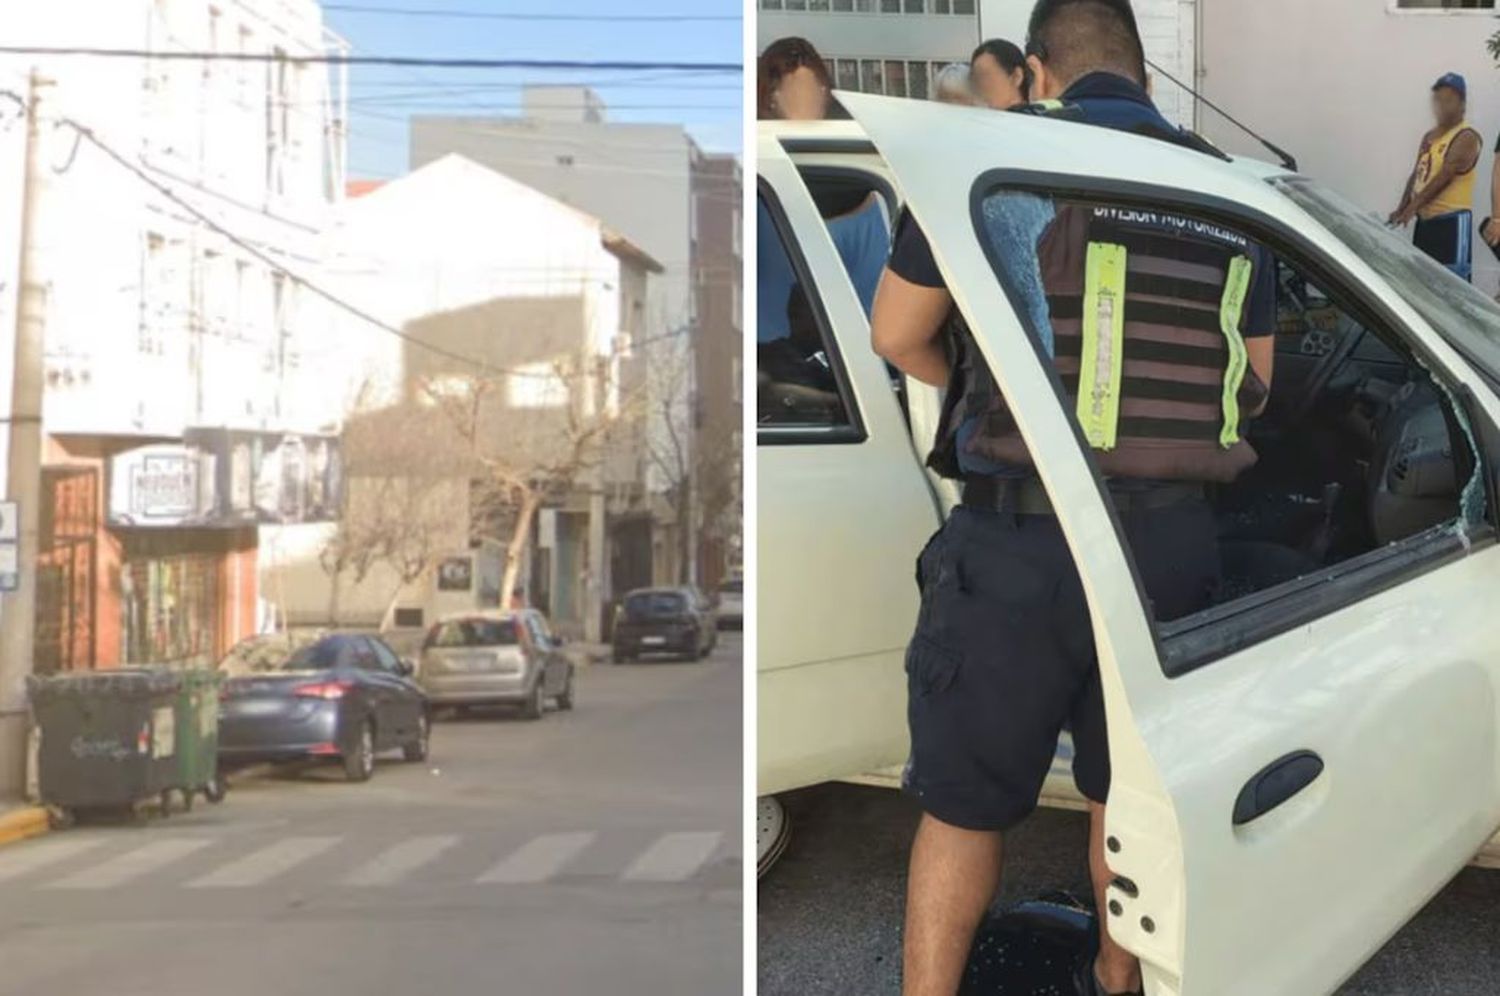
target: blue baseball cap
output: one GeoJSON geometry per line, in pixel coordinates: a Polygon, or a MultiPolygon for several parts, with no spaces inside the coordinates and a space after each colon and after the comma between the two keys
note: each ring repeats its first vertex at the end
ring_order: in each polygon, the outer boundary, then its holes
{"type": "Polygon", "coordinates": [[[1458,93],[1461,98],[1467,100],[1467,87],[1465,77],[1458,73],[1450,72],[1439,78],[1432,88],[1433,92],[1442,88],[1449,88],[1458,93]]]}

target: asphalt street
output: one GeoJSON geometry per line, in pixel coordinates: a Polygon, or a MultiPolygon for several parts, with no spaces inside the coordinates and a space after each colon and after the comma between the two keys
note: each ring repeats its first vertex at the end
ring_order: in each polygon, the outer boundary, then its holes
{"type": "MultiPolygon", "coordinates": [[[[907,851],[918,813],[897,791],[833,783],[784,796],[793,824],[789,849],[758,887],[759,996],[896,996],[899,992],[901,917],[907,851]]],[[[1490,996],[1500,991],[1500,946],[1494,942],[1500,919],[1500,871],[1469,868],[1458,875],[1339,992],[1344,996],[1490,996]]],[[[1084,857],[1088,823],[1082,813],[1043,809],[1007,838],[1007,864],[998,907],[1061,889],[1087,898],[1088,880],[1084,857]]],[[[1318,915],[1314,906],[1296,915],[1318,915]]]]}
{"type": "Polygon", "coordinates": [[[0,993],[4,996],[302,996],[531,993],[716,994],[741,990],[741,780],[742,670],[738,637],[728,636],[707,662],[597,665],[578,672],[576,709],[531,722],[503,714],[438,722],[426,765],[387,759],[367,785],[344,784],[328,769],[279,774],[238,784],[223,805],[132,824],[75,828],[0,850],[0,993]]]}

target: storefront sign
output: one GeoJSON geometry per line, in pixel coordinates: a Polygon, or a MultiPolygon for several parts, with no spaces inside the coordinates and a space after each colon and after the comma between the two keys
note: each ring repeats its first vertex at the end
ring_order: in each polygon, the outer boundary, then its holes
{"type": "Polygon", "coordinates": [[[142,447],[114,455],[109,464],[109,522],[110,526],[228,528],[268,523],[286,524],[335,520],[341,507],[343,492],[342,455],[338,437],[200,429],[186,432],[184,443],[142,447]]]}
{"type": "Polygon", "coordinates": [[[192,448],[174,444],[139,447],[117,455],[110,460],[109,517],[111,525],[164,527],[198,523],[203,517],[204,496],[200,484],[204,482],[202,465],[207,456],[192,448]]]}

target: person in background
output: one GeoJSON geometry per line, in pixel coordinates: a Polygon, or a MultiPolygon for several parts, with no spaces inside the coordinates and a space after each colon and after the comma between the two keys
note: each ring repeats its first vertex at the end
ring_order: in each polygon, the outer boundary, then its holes
{"type": "Polygon", "coordinates": [[[772,42],[763,51],[757,64],[758,119],[821,120],[828,116],[830,102],[831,77],[825,62],[810,42],[801,37],[786,37],[772,42]]]}
{"type": "MultiPolygon", "coordinates": [[[[831,77],[826,64],[811,43],[800,37],[788,37],[773,42],[763,50],[757,65],[758,118],[803,121],[827,119],[833,106],[830,91],[831,77]]],[[[878,194],[862,192],[841,202],[819,202],[820,210],[866,316],[870,313],[889,247],[889,225],[878,194]]],[[[778,317],[785,314],[790,302],[791,270],[778,259],[766,261],[757,277],[759,308],[773,308],[778,317]]],[[[758,216],[760,225],[771,224],[762,206],[758,216]]]]}
{"type": "MultiPolygon", "coordinates": [[[[1492,180],[1491,203],[1491,213],[1480,226],[1479,232],[1481,237],[1490,248],[1498,260],[1500,260],[1500,138],[1497,139],[1492,180]]],[[[1500,302],[1500,293],[1495,299],[1500,302]]]]}
{"type": "Polygon", "coordinates": [[[934,78],[934,99],[942,103],[970,106],[976,105],[978,101],[972,88],[970,68],[962,63],[951,63],[940,70],[934,78]]]}
{"type": "Polygon", "coordinates": [[[1028,103],[1031,98],[1032,72],[1022,51],[1013,43],[1003,39],[991,39],[982,43],[973,53],[970,64],[970,83],[981,104],[997,110],[1008,110],[1028,103]]]}
{"type": "Polygon", "coordinates": [[[1416,166],[1410,175],[1399,206],[1387,219],[1394,225],[1403,226],[1415,219],[1414,245],[1467,280],[1472,276],[1472,214],[1475,172],[1483,146],[1481,134],[1465,121],[1467,92],[1465,78],[1457,73],[1447,73],[1432,86],[1432,107],[1437,123],[1422,139],[1416,166]]]}

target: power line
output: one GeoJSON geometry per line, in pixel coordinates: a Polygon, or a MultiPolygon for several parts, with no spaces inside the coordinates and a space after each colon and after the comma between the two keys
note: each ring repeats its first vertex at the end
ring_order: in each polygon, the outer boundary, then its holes
{"type": "Polygon", "coordinates": [[[7,45],[0,47],[0,54],[30,55],[56,57],[89,57],[222,62],[281,63],[297,65],[314,65],[417,67],[459,69],[588,70],[597,71],[649,71],[707,73],[740,73],[744,68],[739,63],[497,59],[402,56],[316,54],[306,55],[272,52],[219,52],[7,45]]]}
{"type": "Polygon", "coordinates": [[[721,15],[670,14],[560,14],[529,12],[504,12],[450,9],[429,9],[333,3],[323,5],[323,10],[372,15],[406,17],[541,22],[606,22],[629,23],[690,22],[744,22],[741,14],[721,15]]]}

